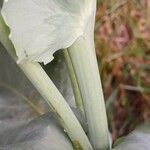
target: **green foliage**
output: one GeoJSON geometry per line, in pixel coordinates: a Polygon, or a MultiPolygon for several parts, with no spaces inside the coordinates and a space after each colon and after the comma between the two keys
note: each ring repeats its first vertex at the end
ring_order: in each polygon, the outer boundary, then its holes
{"type": "Polygon", "coordinates": [[[4,138],[0,140],[0,149],[3,150],[20,150],[25,149],[30,150],[28,149],[37,150],[46,150],[50,149],[55,150],[73,150],[72,144],[59,125],[55,120],[51,114],[47,114],[47,115],[42,116],[32,121],[28,124],[26,125],[22,125],[18,127],[5,130],[1,131],[0,134],[0,135],[4,138]]]}

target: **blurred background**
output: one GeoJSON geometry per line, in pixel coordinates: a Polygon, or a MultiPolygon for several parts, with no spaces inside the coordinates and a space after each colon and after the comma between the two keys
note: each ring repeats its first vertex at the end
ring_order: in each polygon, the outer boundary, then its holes
{"type": "Polygon", "coordinates": [[[150,120],[150,0],[107,0],[105,1],[98,1],[98,6],[97,11],[96,22],[95,35],[96,49],[103,86],[107,109],[109,124],[112,134],[114,139],[123,135],[125,135],[135,128],[139,124],[144,121],[150,120]]]}
{"type": "MultiPolygon", "coordinates": [[[[144,121],[150,120],[150,0],[105,0],[103,3],[102,0],[98,0],[95,31],[95,38],[96,50],[105,98],[109,125],[110,130],[112,134],[113,140],[120,136],[128,134],[132,130],[138,125],[144,121]]],[[[47,106],[42,98],[6,52],[2,45],[0,45],[0,132],[6,130],[11,127],[27,123],[34,118],[47,112],[48,110],[47,106]]],[[[71,106],[74,106],[74,99],[69,78],[67,74],[67,69],[61,51],[57,51],[55,61],[43,67],[59,89],[71,106]]]]}

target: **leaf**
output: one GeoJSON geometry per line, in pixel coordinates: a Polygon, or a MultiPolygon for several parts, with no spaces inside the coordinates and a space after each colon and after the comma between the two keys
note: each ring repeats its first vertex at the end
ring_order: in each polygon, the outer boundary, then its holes
{"type": "Polygon", "coordinates": [[[67,48],[73,44],[79,36],[83,36],[87,34],[89,30],[93,30],[93,26],[94,22],[93,19],[95,14],[96,8],[96,0],[41,0],[25,0],[27,1],[21,0],[5,0],[2,10],[2,14],[8,26],[10,27],[11,33],[10,37],[15,47],[17,55],[19,59],[19,62],[23,60],[28,59],[32,61],[44,62],[46,64],[53,59],[53,53],[57,50],[67,48]]]}
{"type": "MultiPolygon", "coordinates": [[[[24,97],[30,102],[34,103],[36,105],[41,107],[41,111],[46,112],[47,108],[47,106],[45,102],[41,97],[40,95],[33,86],[24,74],[12,59],[7,52],[2,46],[0,43],[0,45],[0,81],[0,85],[2,85],[4,87],[9,87],[8,93],[9,95],[9,92],[15,91],[24,97]]],[[[16,101],[24,101],[24,99],[19,97],[16,101]]],[[[7,104],[11,105],[11,101],[7,104]]],[[[5,93],[6,95],[8,94],[6,93],[5,93]]],[[[7,100],[8,102],[10,101],[8,100],[7,100]]],[[[11,112],[12,111],[8,112],[11,113],[11,112]]],[[[15,93],[14,96],[15,98],[15,93]]],[[[0,94],[1,96],[1,92],[0,94]]],[[[16,103],[17,105],[17,102],[16,103]]]]}
{"type": "MultiPolygon", "coordinates": [[[[24,148],[29,149],[29,147],[37,150],[48,149],[47,147],[50,147],[49,143],[50,144],[52,145],[47,139],[49,139],[49,136],[44,134],[46,132],[49,133],[49,128],[45,131],[40,131],[44,133],[40,133],[41,140],[36,138],[36,132],[34,138],[34,131],[32,136],[31,141],[26,141],[26,140],[23,136],[26,131],[26,127],[29,125],[25,126],[29,121],[37,116],[33,110],[27,105],[27,101],[24,95],[28,94],[29,96],[28,92],[34,88],[29,84],[25,84],[29,81],[23,78],[25,78],[20,71],[20,70],[12,60],[6,52],[1,49],[0,50],[0,69],[3,70],[0,74],[0,137],[4,137],[0,139],[0,145],[1,145],[0,149],[3,150],[19,150],[24,148]],[[18,91],[22,91],[23,94],[22,94],[18,91]],[[17,143],[15,140],[17,137],[17,143]],[[15,77],[18,75],[18,78],[15,77]],[[4,145],[4,143],[8,143],[4,145]],[[19,78],[20,82],[18,80],[19,78]],[[3,61],[6,60],[8,61],[3,61]],[[15,87],[16,89],[13,88],[15,87]],[[9,143],[12,142],[11,144],[9,143]]],[[[53,81],[54,79],[56,83],[57,82],[57,86],[60,86],[57,81],[56,77],[61,76],[59,77],[63,76],[63,71],[66,74],[63,70],[63,66],[61,69],[60,74],[58,72],[59,68],[57,71],[51,72],[48,72],[49,68],[53,68],[56,64],[57,68],[61,64],[60,62],[58,66],[56,59],[55,62],[50,65],[46,68],[48,73],[53,76],[53,81]],[[56,72],[59,74],[54,75],[56,72]]],[[[80,116],[80,112],[74,109],[75,114],[76,114],[80,121],[84,124],[84,119],[80,116]]],[[[60,85],[64,88],[65,91],[65,82],[64,80],[64,84],[60,85]]],[[[65,150],[66,149],[67,150],[67,147],[71,148],[66,144],[65,150]]],[[[53,148],[58,149],[58,147],[52,147],[53,150],[53,148]]],[[[58,146],[57,142],[54,145],[58,146]]],[[[59,146],[63,149],[63,146],[59,146]]],[[[56,141],[60,141],[59,139],[56,141]]],[[[39,101],[38,99],[35,100],[39,101]]],[[[54,134],[49,134],[52,135],[54,134]]]]}
{"type": "MultiPolygon", "coordinates": [[[[46,105],[44,101],[37,91],[24,74],[12,59],[7,52],[2,46],[0,43],[0,70],[3,70],[1,71],[0,72],[0,84],[4,84],[11,87],[12,88],[16,89],[17,91],[26,97],[30,99],[34,100],[34,102],[38,102],[42,105],[39,105],[44,109],[48,110],[46,105]]],[[[72,107],[76,107],[75,106],[74,98],[72,90],[69,76],[67,72],[67,70],[62,54],[59,52],[55,54],[55,59],[49,64],[45,66],[44,67],[44,68],[52,80],[65,98],[72,107]]]]}
{"type": "Polygon", "coordinates": [[[28,123],[30,121],[34,118],[38,116],[43,113],[38,107],[37,105],[28,99],[23,95],[11,87],[4,84],[0,84],[0,132],[8,129],[14,127],[24,124],[28,123]]]}
{"type": "Polygon", "coordinates": [[[115,144],[115,148],[112,150],[149,150],[150,148],[150,123],[146,123],[142,125],[134,131],[129,134],[128,136],[121,138],[118,140],[117,141],[115,144]]]}
{"type": "Polygon", "coordinates": [[[73,148],[68,138],[58,124],[54,119],[52,115],[50,113],[45,115],[44,115],[30,122],[29,124],[25,125],[15,128],[10,129],[6,131],[0,133],[0,136],[4,138],[0,139],[0,149],[3,150],[24,150],[22,149],[31,150],[73,150],[73,148]]]}

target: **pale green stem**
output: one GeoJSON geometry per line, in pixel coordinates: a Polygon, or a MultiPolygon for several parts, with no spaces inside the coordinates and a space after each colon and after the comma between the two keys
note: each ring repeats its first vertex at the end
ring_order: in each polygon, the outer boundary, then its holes
{"type": "Polygon", "coordinates": [[[82,98],[80,92],[80,91],[76,77],[72,63],[72,61],[71,60],[68,52],[66,48],[64,51],[64,54],[66,62],[69,72],[69,73],[71,80],[72,85],[75,98],[77,108],[82,112],[85,117],[84,113],[84,110],[82,98]]]}
{"type": "Polygon", "coordinates": [[[5,24],[3,19],[1,15],[1,12],[0,14],[0,40],[1,42],[8,51],[9,49],[9,53],[12,57],[13,55],[13,59],[17,60],[17,57],[16,56],[14,47],[9,39],[8,34],[9,36],[9,30],[7,26],[5,24]]]}
{"type": "Polygon", "coordinates": [[[41,66],[37,63],[26,62],[18,65],[20,66],[20,67],[29,79],[46,101],[53,109],[59,118],[65,130],[66,131],[75,147],[79,146],[80,145],[83,149],[90,150],[93,148],[91,146],[86,135],[77,119],[67,103],[56,87],[45,72],[41,66]]]}
{"type": "MultiPolygon", "coordinates": [[[[64,128],[71,140],[76,150],[77,149],[82,148],[82,149],[87,150],[92,150],[92,147],[86,135],[76,117],[65,100],[56,87],[48,76],[40,65],[39,63],[33,63],[29,62],[25,61],[27,62],[21,63],[20,62],[19,66],[23,71],[29,79],[46,101],[55,112],[59,118],[64,128]]],[[[0,39],[2,43],[14,59],[16,60],[15,51],[13,46],[8,37],[9,33],[9,31],[7,27],[5,25],[2,18],[0,16],[0,39]]]]}
{"type": "Polygon", "coordinates": [[[81,37],[76,40],[76,41],[68,50],[70,56],[72,61],[75,72],[79,85],[84,105],[85,112],[88,125],[89,137],[94,149],[99,150],[105,150],[109,149],[109,136],[106,113],[104,99],[103,94],[100,77],[99,76],[99,72],[95,53],[94,42],[89,38],[86,39],[82,37],[81,37]]]}

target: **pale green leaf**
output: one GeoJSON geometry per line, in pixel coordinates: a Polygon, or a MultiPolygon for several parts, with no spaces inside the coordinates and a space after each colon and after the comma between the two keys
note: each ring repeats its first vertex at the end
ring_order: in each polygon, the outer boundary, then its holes
{"type": "Polygon", "coordinates": [[[68,137],[66,136],[64,131],[62,130],[58,124],[50,114],[48,114],[36,119],[29,123],[29,124],[14,128],[12,128],[8,130],[0,132],[0,136],[4,138],[1,138],[0,141],[0,149],[3,150],[28,150],[30,149],[35,150],[73,150],[72,144],[71,143],[68,137]]]}
{"type": "Polygon", "coordinates": [[[33,61],[44,62],[45,64],[49,62],[53,59],[53,53],[57,50],[61,49],[66,48],[72,45],[78,37],[86,35],[89,30],[93,30],[92,25],[93,27],[93,18],[95,14],[96,6],[96,0],[54,0],[12,0],[5,0],[2,10],[2,14],[7,24],[10,28],[11,33],[10,37],[15,47],[18,58],[18,62],[22,60],[28,59],[33,61]]]}
{"type": "MultiPolygon", "coordinates": [[[[17,90],[18,92],[27,97],[30,97],[30,100],[33,99],[36,101],[39,101],[39,99],[41,104],[43,104],[42,107],[43,108],[47,108],[45,103],[42,98],[37,91],[24,74],[16,64],[4,48],[0,43],[0,70],[2,70],[0,73],[0,84],[4,84],[17,90]]],[[[68,73],[67,74],[67,69],[65,64],[64,59],[61,53],[61,51],[60,51],[55,54],[55,60],[54,60],[50,63],[47,65],[43,66],[47,73],[51,79],[70,105],[73,107],[75,107],[73,92],[72,93],[71,85],[68,73]]]]}

